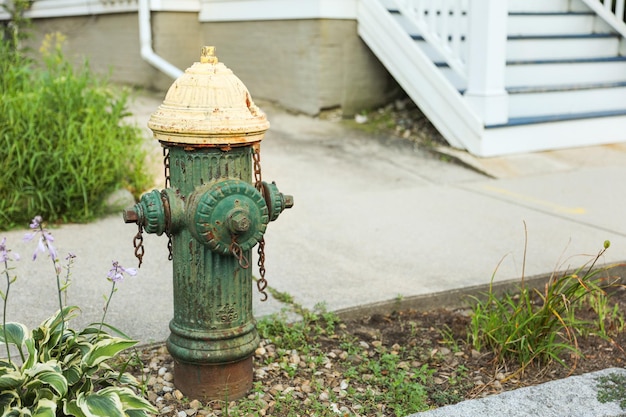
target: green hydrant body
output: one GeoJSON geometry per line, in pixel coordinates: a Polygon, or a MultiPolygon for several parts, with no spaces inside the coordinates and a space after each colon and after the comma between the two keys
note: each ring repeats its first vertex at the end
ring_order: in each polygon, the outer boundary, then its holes
{"type": "Polygon", "coordinates": [[[171,86],[162,105],[151,117],[148,125],[164,148],[166,171],[166,189],[145,194],[139,203],[123,212],[126,223],[136,223],[148,233],[170,236],[174,286],[174,316],[171,322],[167,347],[175,362],[174,385],[190,398],[230,400],[244,396],[252,385],[252,356],[259,342],[252,311],[252,248],[257,245],[263,246],[263,237],[268,223],[293,204],[293,198],[279,193],[275,185],[262,182],[260,176],[259,144],[269,126],[264,114],[253,103],[243,83],[215,57],[213,47],[204,47],[201,61],[193,65],[171,86]]]}

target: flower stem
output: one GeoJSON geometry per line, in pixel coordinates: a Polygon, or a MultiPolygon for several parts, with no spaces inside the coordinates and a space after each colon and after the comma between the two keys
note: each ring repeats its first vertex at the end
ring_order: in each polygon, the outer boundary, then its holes
{"type": "Polygon", "coordinates": [[[61,317],[62,321],[61,326],[61,333],[63,334],[65,327],[65,317],[63,309],[64,308],[62,296],[62,289],[61,285],[59,268],[57,266],[58,261],[56,257],[50,247],[46,238],[45,231],[41,222],[39,225],[39,229],[41,233],[41,238],[44,245],[52,261],[56,277],[57,293],[60,310],[61,317]]]}
{"type": "Polygon", "coordinates": [[[9,345],[7,335],[6,323],[7,311],[7,302],[10,288],[11,284],[11,280],[9,274],[8,262],[5,258],[4,265],[5,263],[5,274],[7,282],[6,291],[2,296],[3,300],[3,333],[5,345],[7,352],[8,363],[12,363],[9,345]]]}
{"type": "Polygon", "coordinates": [[[106,302],[103,313],[100,323],[99,329],[99,333],[102,332],[102,329],[108,309],[110,302],[115,291],[116,283],[115,281],[112,281],[112,285],[110,294],[109,295],[106,300],[106,302]]]}

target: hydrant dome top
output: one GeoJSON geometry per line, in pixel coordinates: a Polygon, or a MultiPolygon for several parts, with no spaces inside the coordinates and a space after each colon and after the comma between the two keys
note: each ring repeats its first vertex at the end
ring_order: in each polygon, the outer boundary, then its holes
{"type": "Polygon", "coordinates": [[[231,145],[243,145],[260,141],[269,127],[269,123],[264,113],[256,106],[243,82],[229,69],[217,60],[214,47],[203,47],[201,59],[186,70],[170,87],[163,102],[151,116],[147,126],[153,131],[155,139],[173,144],[206,145],[210,146],[231,145]]]}

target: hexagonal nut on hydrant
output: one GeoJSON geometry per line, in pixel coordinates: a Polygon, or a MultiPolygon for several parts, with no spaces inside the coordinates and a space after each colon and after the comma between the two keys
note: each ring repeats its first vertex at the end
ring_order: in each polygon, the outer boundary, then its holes
{"type": "Polygon", "coordinates": [[[239,209],[234,211],[233,213],[229,215],[229,227],[233,233],[242,233],[248,231],[250,227],[251,223],[250,219],[247,212],[243,210],[239,209]]]}

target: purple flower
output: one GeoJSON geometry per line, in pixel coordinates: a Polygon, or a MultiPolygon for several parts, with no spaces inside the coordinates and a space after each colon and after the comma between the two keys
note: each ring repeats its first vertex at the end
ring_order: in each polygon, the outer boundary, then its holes
{"type": "Polygon", "coordinates": [[[4,237],[1,242],[0,245],[0,263],[5,263],[9,260],[13,260],[18,261],[20,258],[19,254],[15,253],[11,254],[11,250],[6,248],[6,237],[4,237]]]}
{"type": "Polygon", "coordinates": [[[58,257],[56,250],[52,243],[54,240],[53,236],[45,229],[43,228],[41,216],[35,216],[32,220],[30,227],[34,232],[26,233],[24,237],[24,241],[30,241],[34,239],[38,234],[41,237],[38,240],[38,246],[35,250],[33,254],[33,261],[36,259],[38,252],[46,253],[47,252],[49,253],[53,261],[56,261],[58,257]]]}
{"type": "Polygon", "coordinates": [[[38,215],[33,218],[29,227],[32,229],[40,229],[41,224],[43,221],[42,217],[38,215]]]}
{"type": "Polygon", "coordinates": [[[134,268],[125,268],[120,265],[118,261],[112,261],[112,267],[108,273],[107,278],[111,281],[115,283],[121,282],[124,278],[124,274],[127,274],[131,276],[135,276],[138,271],[134,268]]]}

